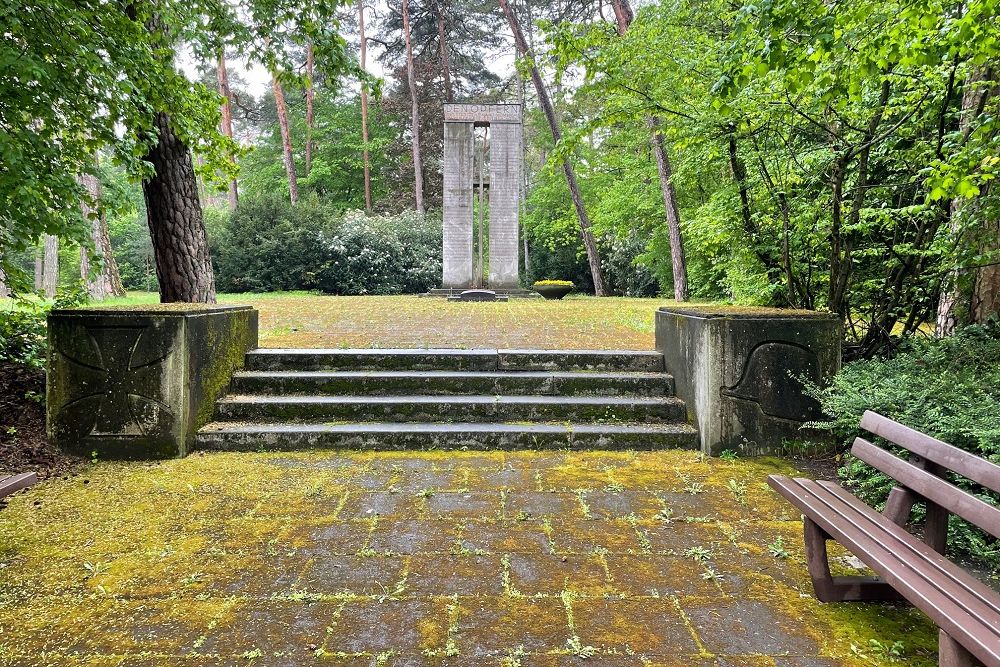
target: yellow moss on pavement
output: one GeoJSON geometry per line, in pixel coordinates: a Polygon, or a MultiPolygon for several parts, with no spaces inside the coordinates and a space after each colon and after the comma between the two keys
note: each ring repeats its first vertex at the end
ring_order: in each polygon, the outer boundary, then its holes
{"type": "Polygon", "coordinates": [[[804,564],[800,519],[765,483],[767,473],[792,471],[780,459],[704,460],[693,452],[661,452],[204,454],[160,463],[97,463],[68,478],[51,479],[11,498],[0,514],[0,665],[569,664],[585,656],[602,665],[707,665],[714,664],[851,666],[893,664],[892,652],[903,651],[902,665],[934,665],[936,630],[921,614],[905,607],[875,604],[821,605],[814,600],[804,564]]]}

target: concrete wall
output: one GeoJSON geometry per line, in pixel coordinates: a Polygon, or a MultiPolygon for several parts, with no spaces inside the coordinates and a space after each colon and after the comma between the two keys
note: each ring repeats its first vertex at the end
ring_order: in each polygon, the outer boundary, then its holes
{"type": "Polygon", "coordinates": [[[446,288],[471,288],[473,284],[474,267],[473,262],[473,205],[474,127],[472,122],[444,122],[443,241],[443,269],[442,286],[446,288]]]}
{"type": "Polygon", "coordinates": [[[64,449],[87,456],[96,451],[101,458],[152,459],[186,455],[190,451],[197,429],[210,420],[215,400],[227,385],[234,370],[242,368],[246,352],[258,346],[258,311],[248,306],[214,306],[195,304],[167,304],[142,308],[102,308],[53,310],[48,319],[47,427],[49,438],[64,449]]]}
{"type": "Polygon", "coordinates": [[[802,424],[820,417],[818,404],[803,393],[800,377],[822,385],[839,370],[841,361],[841,332],[839,319],[829,314],[804,311],[702,307],[663,307],[656,313],[656,347],[664,354],[667,371],[675,378],[677,395],[686,402],[690,418],[700,433],[702,451],[715,456],[727,449],[750,455],[779,452],[785,440],[801,439],[814,435],[802,429],[802,424]]]}

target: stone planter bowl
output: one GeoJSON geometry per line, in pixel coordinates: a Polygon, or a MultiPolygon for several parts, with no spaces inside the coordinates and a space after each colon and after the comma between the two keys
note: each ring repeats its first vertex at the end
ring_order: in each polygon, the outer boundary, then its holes
{"type": "Polygon", "coordinates": [[[542,285],[536,284],[531,287],[546,299],[553,300],[560,300],[576,288],[572,285],[542,285]]]}

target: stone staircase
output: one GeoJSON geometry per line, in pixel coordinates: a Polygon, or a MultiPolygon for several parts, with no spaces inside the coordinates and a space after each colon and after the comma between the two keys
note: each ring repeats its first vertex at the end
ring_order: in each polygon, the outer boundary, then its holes
{"type": "Polygon", "coordinates": [[[624,449],[697,448],[697,432],[687,423],[685,404],[673,395],[673,378],[665,372],[661,354],[643,351],[511,350],[350,350],[258,349],[247,354],[246,369],[233,375],[229,393],[217,402],[214,421],[201,429],[196,440],[199,448],[221,450],[287,450],[321,448],[397,450],[408,449],[624,449]]]}

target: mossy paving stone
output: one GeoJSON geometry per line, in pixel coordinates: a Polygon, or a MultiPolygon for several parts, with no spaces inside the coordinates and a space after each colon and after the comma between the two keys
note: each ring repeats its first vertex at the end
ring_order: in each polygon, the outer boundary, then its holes
{"type": "Polygon", "coordinates": [[[415,599],[378,601],[365,599],[348,601],[330,626],[326,640],[322,647],[327,653],[361,653],[376,654],[391,651],[401,654],[420,654],[424,651],[440,650],[446,646],[449,622],[446,600],[415,599]]]}
{"type": "Polygon", "coordinates": [[[507,558],[509,581],[510,588],[522,595],[529,596],[540,594],[557,596],[564,591],[597,595],[610,594],[614,592],[600,555],[575,555],[565,556],[545,554],[510,554],[507,558]]]}
{"type": "Polygon", "coordinates": [[[589,554],[598,549],[616,553],[636,553],[644,550],[639,537],[629,523],[624,520],[589,520],[579,519],[551,520],[551,531],[550,539],[554,542],[557,553],[572,554],[589,554]]]}
{"type": "Polygon", "coordinates": [[[699,653],[699,647],[674,601],[669,598],[624,598],[620,599],[599,599],[575,600],[572,605],[573,627],[583,646],[594,646],[599,650],[633,651],[643,655],[693,655],[699,653]]]}
{"type": "Polygon", "coordinates": [[[813,656],[819,652],[817,643],[802,632],[801,624],[792,625],[795,621],[765,603],[754,600],[737,600],[720,604],[704,605],[681,604],[685,612],[707,649],[714,653],[729,655],[752,654],[787,654],[803,656],[813,656]]]}
{"type": "MultiPolygon", "coordinates": [[[[707,579],[702,576],[706,570],[705,564],[690,558],[652,554],[648,555],[606,554],[605,559],[614,589],[623,594],[631,596],[649,596],[654,590],[657,595],[694,595],[703,596],[720,595],[720,587],[727,582],[724,578],[721,582],[707,579]]],[[[725,572],[725,567],[715,567],[721,572],[725,572]]]]}
{"type": "Polygon", "coordinates": [[[470,660],[506,656],[513,652],[540,653],[563,649],[571,635],[565,608],[560,598],[501,597],[459,598],[459,616],[457,643],[462,656],[470,660]]]}
{"type": "Polygon", "coordinates": [[[414,554],[419,553],[449,553],[459,536],[453,522],[429,519],[409,519],[387,518],[378,520],[369,537],[367,548],[378,553],[414,554]]]}
{"type": "Polygon", "coordinates": [[[324,556],[320,555],[313,558],[293,585],[295,589],[313,594],[334,595],[345,593],[351,593],[359,595],[384,595],[395,590],[402,580],[406,565],[405,561],[402,557],[382,556],[324,556]]]}
{"type": "Polygon", "coordinates": [[[461,475],[452,469],[420,469],[416,470],[403,470],[397,471],[398,478],[394,479],[393,486],[404,494],[416,494],[426,491],[455,491],[464,487],[464,481],[461,475]]]}
{"type": "Polygon", "coordinates": [[[516,489],[507,493],[505,497],[504,512],[507,518],[528,518],[537,519],[559,517],[582,517],[581,508],[576,494],[571,492],[559,492],[535,491],[516,489]]]}
{"type": "Polygon", "coordinates": [[[388,516],[400,514],[411,514],[415,512],[420,500],[411,494],[405,494],[398,492],[368,492],[360,491],[350,494],[338,512],[338,518],[346,520],[369,518],[373,516],[388,516]]]}
{"type": "Polygon", "coordinates": [[[419,597],[432,595],[487,596],[497,596],[502,593],[503,567],[500,557],[495,555],[471,555],[450,555],[414,556],[410,558],[405,586],[405,594],[419,597]]]}
{"type": "Polygon", "coordinates": [[[502,507],[500,494],[496,492],[476,492],[437,492],[425,499],[424,511],[442,519],[455,519],[500,516],[502,507]]]}
{"type": "Polygon", "coordinates": [[[263,656],[295,657],[298,662],[285,660],[285,664],[302,664],[311,660],[313,652],[323,643],[327,634],[326,628],[332,623],[342,605],[338,602],[298,602],[266,599],[241,601],[208,633],[201,645],[195,648],[198,654],[227,658],[235,664],[240,656],[255,654],[263,656]]]}
{"type": "Polygon", "coordinates": [[[600,519],[611,519],[627,517],[631,515],[643,519],[651,519],[662,509],[662,505],[653,494],[646,491],[634,490],[611,491],[603,490],[582,491],[580,500],[585,503],[591,518],[600,519]]]}
{"type": "Polygon", "coordinates": [[[325,519],[327,520],[305,521],[298,525],[293,526],[286,537],[288,543],[299,551],[310,556],[333,555],[349,555],[358,553],[365,545],[372,525],[370,521],[354,520],[343,520],[325,519]]]}
{"type": "Polygon", "coordinates": [[[532,554],[549,554],[550,546],[543,522],[531,520],[508,520],[473,520],[462,523],[460,527],[461,543],[462,548],[472,552],[481,551],[494,554],[527,553],[532,554]]]}

